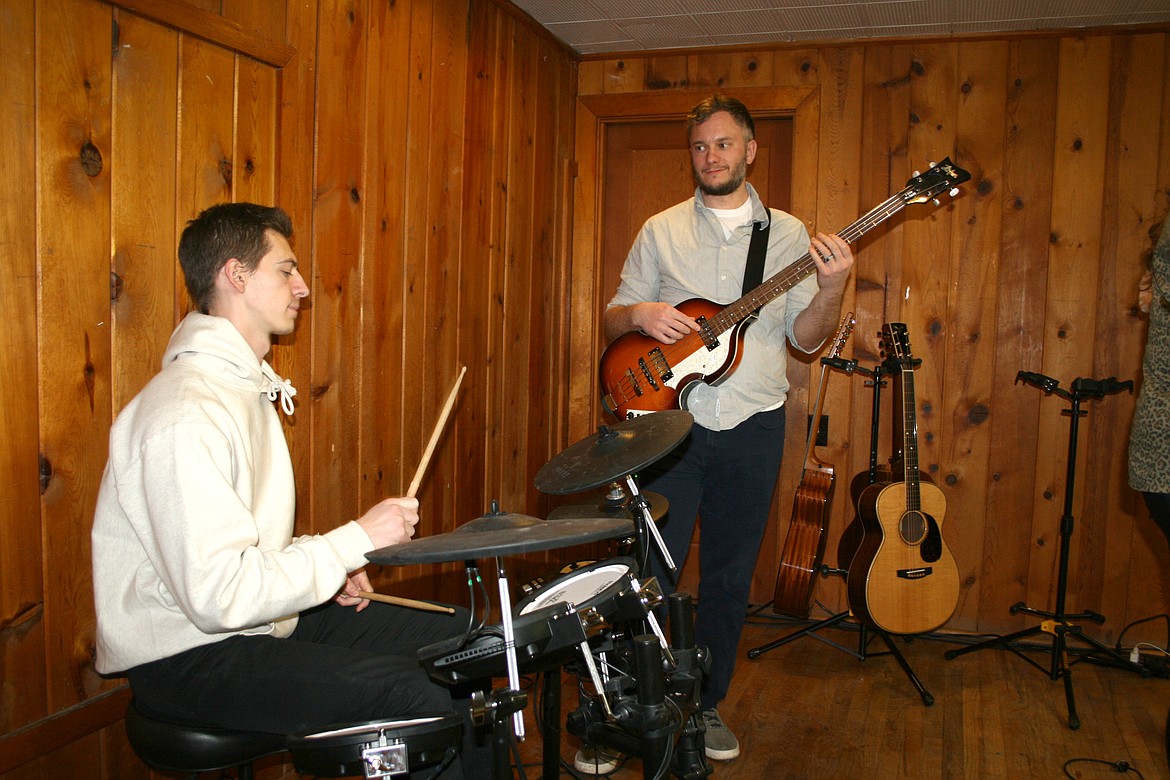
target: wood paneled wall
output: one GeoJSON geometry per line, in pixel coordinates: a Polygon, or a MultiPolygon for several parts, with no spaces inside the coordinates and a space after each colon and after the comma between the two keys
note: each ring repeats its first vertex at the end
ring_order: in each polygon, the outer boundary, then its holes
{"type": "MultiPolygon", "coordinates": [[[[320,3],[132,0],[9,0],[0,15],[5,66],[0,72],[0,180],[7,194],[0,209],[0,437],[0,776],[144,777],[118,722],[125,690],[95,674],[88,538],[110,421],[154,372],[172,327],[188,308],[173,250],[183,224],[206,205],[228,199],[278,202],[294,216],[295,246],[313,291],[307,315],[271,360],[299,389],[297,413],[287,427],[298,477],[299,531],[327,530],[385,495],[404,491],[459,366],[468,366],[459,404],[421,489],[424,535],[448,531],[500,502],[503,510],[542,515],[549,504],[530,484],[540,465],[603,419],[595,404],[596,314],[612,291],[595,290],[589,240],[597,171],[575,163],[594,139],[577,98],[767,88],[815,93],[816,114],[797,132],[813,155],[800,158],[794,201],[811,228],[836,229],[887,196],[928,159],[950,154],[975,176],[955,203],[906,218],[865,239],[848,303],[861,323],[851,353],[865,364],[877,360],[876,330],[885,319],[908,322],[917,355],[923,458],[948,493],[947,539],[962,567],[966,587],[953,628],[982,631],[1016,627],[1005,608],[1018,599],[1044,605],[1052,598],[1066,428],[1058,400],[1012,382],[1020,368],[1053,375],[1136,378],[1144,330],[1133,296],[1149,224],[1167,213],[1170,139],[1167,30],[1100,35],[849,45],[576,60],[513,11],[490,0],[324,0],[320,3]]],[[[1070,604],[1109,615],[1100,635],[1111,638],[1128,620],[1167,611],[1166,552],[1124,481],[1124,445],[1133,398],[1118,395],[1091,405],[1082,429],[1070,604]]],[[[860,381],[837,376],[829,387],[830,446],[825,454],[846,477],[865,467],[869,398],[860,381]]],[[[803,444],[790,436],[772,533],[758,566],[757,599],[768,600],[803,444]]],[[[461,600],[460,574],[451,567],[414,567],[377,572],[382,588],[461,600]]],[[[806,413],[815,365],[794,365],[793,420],[806,413]]],[[[556,556],[535,556],[517,565],[520,580],[556,556]]],[[[831,606],[842,604],[840,586],[828,581],[818,593],[831,606]]],[[[839,492],[832,544],[849,518],[839,492]]]]}
{"type": "MultiPolygon", "coordinates": [[[[819,114],[795,142],[794,209],[812,231],[838,230],[903,187],[912,173],[947,155],[973,175],[958,197],[937,208],[914,206],[860,240],[855,280],[844,301],[859,323],[845,353],[871,369],[881,358],[877,335],[884,321],[906,322],[915,356],[920,460],[946,494],[945,537],[961,568],[961,598],[948,630],[1004,633],[1036,620],[1008,613],[1015,602],[1053,609],[1068,449],[1068,402],[1014,381],[1019,370],[1039,372],[1059,380],[1065,390],[1076,377],[1138,379],[1146,326],[1136,307],[1136,289],[1152,226],[1166,216],[1170,199],[1170,39],[1165,27],[1106,34],[851,44],[588,58],[580,67],[577,147],[580,167],[574,279],[592,279],[600,261],[592,185],[601,172],[595,150],[610,115],[666,116],[716,90],[741,97],[758,112],[780,108],[765,101],[810,88],[819,114]]],[[[1068,611],[1094,610],[1109,620],[1086,631],[1111,643],[1129,622],[1168,612],[1170,552],[1126,482],[1126,448],[1135,397],[1123,394],[1082,403],[1073,513],[1068,611]]],[[[861,375],[832,374],[827,391],[829,446],[817,452],[838,470],[827,561],[834,564],[837,541],[852,516],[848,482],[869,466],[871,393],[861,375]]],[[[771,530],[757,565],[753,602],[769,603],[806,444],[800,432],[819,381],[820,365],[791,362],[790,431],[771,530]]],[[[596,291],[594,299],[574,298],[574,333],[580,334],[573,396],[593,403],[571,409],[570,428],[579,434],[600,418],[592,371],[601,341],[599,313],[613,290],[596,291]]],[[[831,611],[845,607],[843,582],[834,578],[818,582],[816,597],[831,611]]],[[[1134,628],[1125,638],[1166,642],[1164,620],[1134,628]]],[[[887,391],[879,458],[890,457],[890,395],[887,391]]]]}
{"type": "MultiPolygon", "coordinates": [[[[486,512],[493,498],[511,512],[535,512],[531,475],[564,445],[566,366],[562,332],[567,295],[569,186],[576,62],[562,47],[506,6],[482,0],[324,0],[320,3],[147,0],[13,0],[0,13],[5,68],[0,76],[3,207],[0,211],[0,296],[6,315],[0,352],[0,485],[0,777],[133,777],[147,774],[126,746],[119,722],[126,698],[120,680],[102,680],[93,670],[94,630],[88,532],[113,417],[155,372],[172,329],[189,307],[174,252],[184,222],[212,203],[233,199],[281,204],[294,217],[296,250],[312,290],[307,315],[270,358],[298,389],[297,411],[287,427],[298,478],[298,531],[328,530],[385,496],[404,493],[460,365],[468,366],[458,405],[420,489],[422,535],[441,533],[486,512]]],[[[461,574],[445,566],[376,571],[379,588],[464,601],[461,574]]]]}

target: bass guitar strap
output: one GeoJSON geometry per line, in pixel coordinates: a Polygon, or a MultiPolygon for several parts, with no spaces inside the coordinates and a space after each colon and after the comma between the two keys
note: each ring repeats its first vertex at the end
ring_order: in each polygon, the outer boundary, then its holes
{"type": "Polygon", "coordinates": [[[742,289],[742,294],[746,296],[749,292],[761,284],[763,279],[764,260],[766,254],[770,229],[770,214],[768,222],[756,222],[752,233],[749,246],[742,289]]]}

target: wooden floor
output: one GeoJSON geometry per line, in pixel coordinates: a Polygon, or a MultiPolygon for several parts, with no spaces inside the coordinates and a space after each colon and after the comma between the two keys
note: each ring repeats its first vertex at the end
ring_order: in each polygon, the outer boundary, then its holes
{"type": "MultiPolygon", "coordinates": [[[[1070,730],[1063,681],[1049,678],[1051,654],[1043,649],[1026,653],[1043,671],[1006,649],[981,649],[947,661],[943,653],[963,645],[935,639],[893,639],[935,702],[927,707],[893,656],[877,654],[886,646],[875,637],[864,661],[808,635],[749,660],[747,651],[790,633],[794,628],[760,616],[751,619],[742,639],[734,686],[719,710],[742,744],[740,758],[712,764],[716,778],[818,778],[915,778],[1106,778],[1129,777],[1170,778],[1164,734],[1170,702],[1170,681],[1081,661],[1073,664],[1071,679],[1081,726],[1070,730]],[[1123,772],[1112,766],[1123,760],[1135,771],[1123,772]]],[[[527,737],[521,745],[525,777],[540,778],[542,748],[530,705],[525,711],[527,737]]],[[[829,628],[818,633],[851,650],[857,650],[857,629],[829,628]]],[[[610,777],[623,780],[644,777],[641,760],[631,758],[610,777]]],[[[576,707],[576,681],[565,675],[564,711],[576,707]]],[[[570,766],[579,741],[565,733],[561,753],[570,766]]],[[[1034,640],[1042,648],[1052,647],[1047,634],[1034,640]]]]}

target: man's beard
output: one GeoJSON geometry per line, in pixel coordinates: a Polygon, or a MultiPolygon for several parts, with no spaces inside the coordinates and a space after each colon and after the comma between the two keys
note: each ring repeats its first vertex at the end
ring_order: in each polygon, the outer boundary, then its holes
{"type": "Polygon", "coordinates": [[[730,172],[730,177],[724,184],[712,186],[705,184],[698,169],[693,166],[693,174],[698,188],[706,195],[719,197],[729,195],[736,191],[744,182],[746,178],[746,159],[741,159],[730,172]]]}

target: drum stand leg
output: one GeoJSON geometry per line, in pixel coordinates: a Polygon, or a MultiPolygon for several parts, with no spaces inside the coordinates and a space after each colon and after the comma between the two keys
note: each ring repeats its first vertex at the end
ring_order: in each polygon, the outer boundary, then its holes
{"type": "Polygon", "coordinates": [[[491,724],[492,754],[492,777],[496,780],[509,780],[513,777],[511,765],[511,747],[513,738],[511,716],[521,712],[527,703],[527,695],[521,691],[507,689],[491,691],[486,697],[477,693],[478,701],[473,706],[473,719],[477,724],[488,720],[491,724]]]}
{"type": "Polygon", "coordinates": [[[542,744],[542,777],[546,780],[557,780],[560,775],[561,730],[560,723],[562,696],[560,666],[543,672],[542,679],[541,712],[542,716],[541,730],[542,744]]]}

